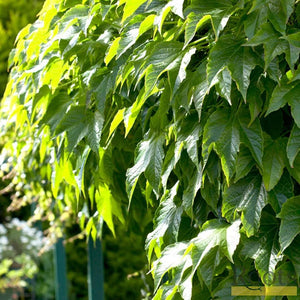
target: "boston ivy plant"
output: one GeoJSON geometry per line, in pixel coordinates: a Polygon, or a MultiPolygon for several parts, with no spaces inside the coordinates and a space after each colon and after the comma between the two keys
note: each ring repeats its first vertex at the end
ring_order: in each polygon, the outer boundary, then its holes
{"type": "Polygon", "coordinates": [[[25,184],[25,197],[16,201],[29,202],[38,199],[37,217],[46,215],[53,224],[61,222],[72,212],[86,233],[94,237],[100,232],[103,220],[114,234],[114,222],[130,223],[133,230],[142,232],[149,222],[154,225],[145,242],[149,265],[154,278],[154,299],[240,299],[231,295],[231,285],[286,285],[299,283],[300,211],[300,75],[299,71],[300,35],[300,5],[295,0],[118,0],[47,0],[36,22],[20,31],[17,45],[10,55],[11,72],[2,107],[2,136],[11,135],[5,147],[6,155],[14,157],[15,181],[25,184]]]}

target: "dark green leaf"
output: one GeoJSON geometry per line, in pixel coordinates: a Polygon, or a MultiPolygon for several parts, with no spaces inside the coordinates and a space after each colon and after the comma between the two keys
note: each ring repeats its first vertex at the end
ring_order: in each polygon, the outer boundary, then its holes
{"type": "Polygon", "coordinates": [[[279,239],[281,247],[281,252],[285,250],[291,243],[294,239],[300,232],[300,204],[300,196],[296,196],[289,199],[283,204],[282,209],[278,216],[281,220],[279,235],[279,239]]]}
{"type": "Polygon", "coordinates": [[[185,210],[190,217],[193,217],[193,206],[195,197],[197,193],[201,186],[202,180],[202,178],[201,165],[199,169],[195,168],[193,172],[191,172],[190,177],[189,179],[188,177],[188,185],[184,191],[183,194],[182,200],[182,204],[185,210]]]}
{"type": "Polygon", "coordinates": [[[230,221],[234,220],[238,212],[241,212],[241,217],[242,223],[248,236],[254,235],[257,231],[259,227],[261,214],[262,210],[267,203],[267,194],[264,185],[260,176],[256,173],[251,173],[246,177],[228,187],[226,187],[223,196],[223,200],[222,215],[230,221]]]}
{"type": "Polygon", "coordinates": [[[267,145],[267,146],[264,151],[263,162],[263,179],[265,186],[268,191],[272,189],[278,182],[283,172],[283,169],[285,165],[284,160],[285,153],[284,152],[283,141],[281,140],[277,140],[267,145]]]}
{"type": "Polygon", "coordinates": [[[247,256],[253,258],[255,261],[255,266],[264,284],[268,284],[269,282],[273,282],[275,270],[277,263],[283,259],[283,255],[278,255],[280,248],[278,239],[279,223],[277,219],[273,216],[267,213],[262,215],[262,220],[258,237],[253,237],[246,241],[243,248],[242,253],[247,256]]]}
{"type": "Polygon", "coordinates": [[[250,124],[251,120],[249,114],[246,110],[241,110],[239,116],[239,120],[241,128],[242,136],[242,142],[244,142],[247,147],[248,147],[252,154],[259,167],[262,168],[263,146],[263,136],[261,126],[259,120],[257,119],[250,124]]]}
{"type": "Polygon", "coordinates": [[[300,150],[300,130],[298,126],[296,125],[294,125],[289,138],[287,145],[287,156],[289,160],[291,167],[293,167],[293,163],[297,155],[300,150]]]}
{"type": "Polygon", "coordinates": [[[127,171],[127,192],[130,199],[131,199],[135,186],[140,175],[144,172],[146,177],[149,181],[153,188],[157,191],[160,180],[161,180],[162,162],[164,155],[163,146],[164,140],[163,135],[153,135],[146,140],[141,142],[138,148],[137,157],[135,161],[135,165],[127,171]]]}
{"type": "Polygon", "coordinates": [[[218,0],[207,1],[203,0],[195,0],[197,1],[192,1],[192,6],[191,4],[190,9],[198,15],[208,15],[211,17],[213,29],[215,34],[217,38],[222,30],[223,30],[227,23],[230,15],[234,12],[235,8],[230,0],[226,0],[222,1],[218,0]]]}
{"type": "Polygon", "coordinates": [[[178,187],[178,181],[169,192],[169,190],[166,191],[156,212],[156,216],[154,220],[154,230],[148,234],[146,241],[145,246],[148,251],[148,256],[150,260],[152,253],[156,245],[161,243],[161,238],[166,245],[173,243],[177,241],[178,234],[181,221],[181,217],[184,209],[180,206],[179,207],[174,203],[174,199],[176,195],[178,187]]]}
{"type": "Polygon", "coordinates": [[[88,133],[88,128],[86,120],[86,110],[85,105],[81,105],[83,106],[74,106],[70,109],[62,120],[59,124],[56,130],[56,134],[61,134],[59,133],[65,132],[67,133],[68,143],[68,151],[72,151],[76,146],[88,133]]]}
{"type": "Polygon", "coordinates": [[[288,50],[288,45],[286,41],[279,38],[282,36],[276,31],[274,29],[270,23],[264,23],[261,27],[261,28],[246,44],[246,45],[251,46],[256,46],[262,44],[264,45],[264,49],[265,55],[264,54],[265,65],[265,69],[266,69],[274,58],[288,50]]]}
{"type": "Polygon", "coordinates": [[[88,129],[87,140],[91,148],[94,152],[98,153],[98,152],[100,145],[101,134],[104,121],[103,115],[98,111],[96,111],[90,116],[89,117],[88,122],[87,127],[88,125],[88,129]]]}
{"type": "Polygon", "coordinates": [[[248,47],[244,47],[245,39],[236,38],[231,35],[225,35],[220,38],[212,49],[210,53],[207,68],[208,80],[210,85],[212,84],[216,75],[219,74],[226,66],[230,72],[232,77],[235,81],[244,99],[246,100],[246,95],[248,87],[250,83],[250,76],[251,72],[257,64],[257,59],[253,51],[248,47]]]}
{"type": "Polygon", "coordinates": [[[247,175],[255,165],[255,162],[251,153],[246,147],[241,145],[240,150],[237,157],[236,165],[236,169],[235,182],[239,181],[241,179],[247,175]]]}
{"type": "Polygon", "coordinates": [[[294,187],[292,179],[287,171],[285,170],[278,183],[269,193],[268,191],[268,202],[269,202],[276,213],[279,213],[283,204],[285,203],[287,199],[293,196],[294,192],[294,187]]]}

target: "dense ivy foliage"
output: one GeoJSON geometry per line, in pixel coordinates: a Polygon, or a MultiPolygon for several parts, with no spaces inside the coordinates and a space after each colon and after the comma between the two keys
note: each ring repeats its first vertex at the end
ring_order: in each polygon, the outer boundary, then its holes
{"type": "Polygon", "coordinates": [[[300,246],[300,188],[300,77],[299,73],[300,33],[300,7],[295,0],[121,0],[117,1],[97,0],[47,0],[36,23],[21,30],[16,49],[12,51],[10,59],[11,73],[2,108],[2,135],[10,135],[4,154],[15,158],[15,182],[23,182],[25,193],[14,204],[38,201],[35,218],[46,217],[52,223],[49,232],[58,234],[62,224],[72,214],[89,236],[100,234],[103,220],[114,234],[114,224],[118,221],[143,234],[151,221],[154,227],[146,240],[146,249],[154,280],[154,299],[240,299],[231,295],[231,285],[286,285],[298,283],[300,274],[299,250],[300,246]]]}

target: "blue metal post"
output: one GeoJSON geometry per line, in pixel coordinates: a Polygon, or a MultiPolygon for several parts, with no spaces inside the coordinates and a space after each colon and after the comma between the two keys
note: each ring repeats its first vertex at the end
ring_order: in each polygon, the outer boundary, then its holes
{"type": "Polygon", "coordinates": [[[102,247],[100,239],[97,239],[95,243],[91,237],[89,237],[88,246],[88,288],[89,300],[104,300],[104,277],[103,258],[102,247]]]}
{"type": "Polygon", "coordinates": [[[67,282],[66,261],[66,254],[62,238],[60,238],[57,242],[55,246],[54,253],[55,278],[56,282],[55,284],[55,288],[56,300],[68,300],[68,291],[67,282]]]}

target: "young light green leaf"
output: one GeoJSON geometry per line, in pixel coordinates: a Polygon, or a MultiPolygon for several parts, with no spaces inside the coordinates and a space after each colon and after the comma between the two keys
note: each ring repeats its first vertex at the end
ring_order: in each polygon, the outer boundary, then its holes
{"type": "Polygon", "coordinates": [[[186,21],[185,32],[185,42],[184,47],[186,47],[191,41],[194,37],[196,33],[206,22],[210,20],[211,17],[208,15],[200,16],[194,12],[191,12],[187,17],[186,21]]]}
{"type": "Polygon", "coordinates": [[[115,232],[113,219],[113,215],[115,215],[122,222],[124,222],[124,219],[122,211],[120,206],[116,200],[114,198],[109,188],[106,184],[105,184],[98,186],[98,188],[95,195],[95,200],[99,214],[101,215],[111,231],[114,235],[115,237],[115,232]]]}
{"type": "Polygon", "coordinates": [[[122,18],[122,22],[123,24],[125,20],[133,15],[136,10],[144,3],[148,0],[138,0],[134,1],[130,0],[123,0],[119,2],[119,5],[122,5],[124,2],[125,4],[124,10],[122,18]]]}
{"type": "Polygon", "coordinates": [[[153,27],[154,21],[156,15],[154,14],[152,14],[148,16],[141,22],[139,29],[138,37],[139,37],[147,31],[153,27]]]}
{"type": "Polygon", "coordinates": [[[124,114],[125,108],[124,108],[120,110],[119,110],[115,116],[114,117],[113,121],[111,123],[109,133],[108,139],[116,129],[121,122],[122,122],[124,118],[124,114]]]}
{"type": "Polygon", "coordinates": [[[104,61],[107,66],[111,60],[115,57],[119,48],[119,44],[120,44],[121,37],[117,37],[113,42],[110,47],[105,57],[104,61]]]}
{"type": "Polygon", "coordinates": [[[138,96],[135,101],[131,107],[125,109],[124,114],[125,134],[126,137],[130,131],[135,123],[136,120],[143,106],[143,105],[149,96],[158,92],[158,89],[155,87],[147,97],[145,93],[145,88],[143,87],[140,91],[138,96]]]}

